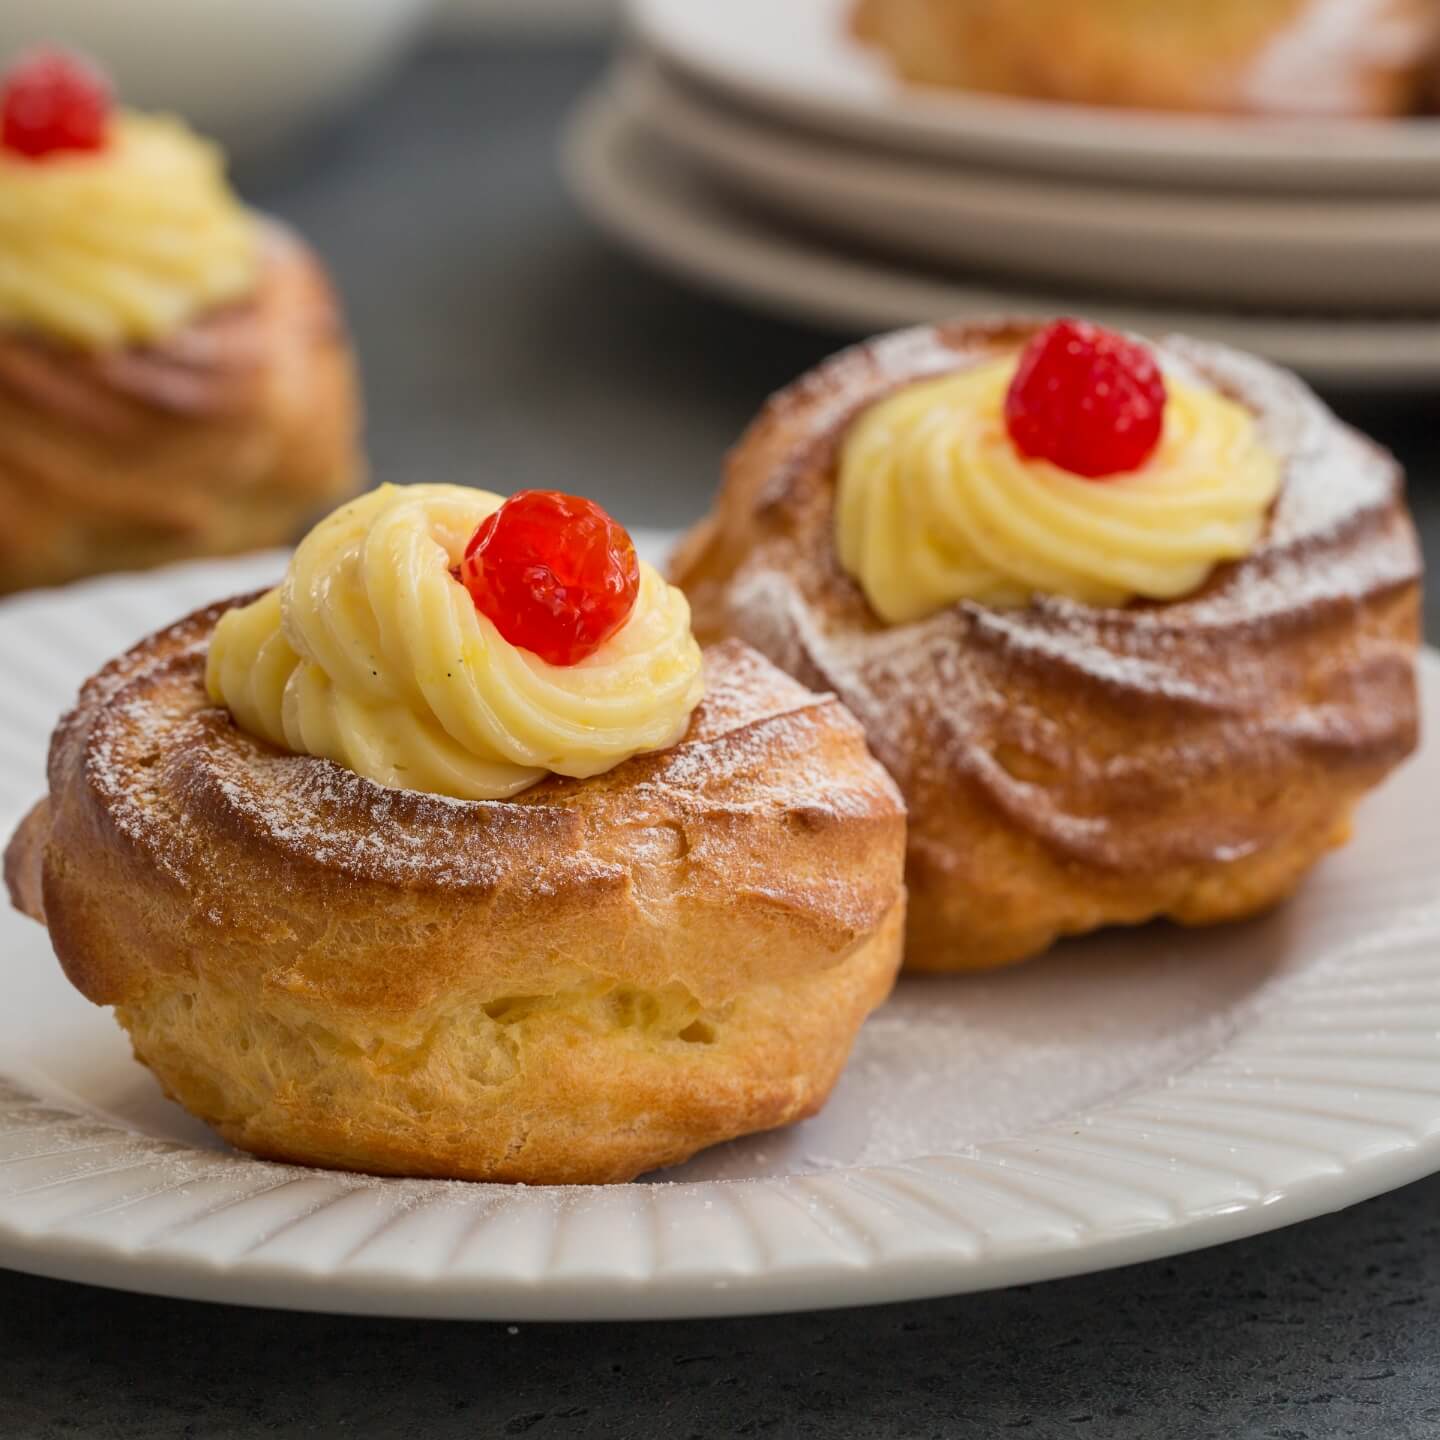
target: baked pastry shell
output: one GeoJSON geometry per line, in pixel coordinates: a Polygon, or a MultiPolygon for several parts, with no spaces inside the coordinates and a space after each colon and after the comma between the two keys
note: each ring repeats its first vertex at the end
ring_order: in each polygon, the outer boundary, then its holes
{"type": "Polygon", "coordinates": [[[511,801],[467,803],[379,787],[326,761],[284,754],[240,731],[203,693],[204,647],[223,604],[158,633],[92,679],[52,741],[49,796],[20,827],[5,857],[13,901],[46,923],[66,974],[92,1002],[111,1006],[167,1092],[241,1148],[272,1158],[379,1173],[547,1183],[616,1181],[680,1160],[715,1142],[800,1119],[823,1104],[865,1015],[887,995],[899,964],[903,913],[903,806],[852,718],[833,697],[812,695],[740,644],[721,645],[706,654],[707,695],[680,745],[588,780],[548,779],[511,801]]]}
{"type": "Polygon", "coordinates": [[[1005,321],[902,331],[842,353],[773,397],[730,455],[716,506],[676,552],[671,577],[687,591],[701,642],[738,636],[809,686],[834,690],[863,723],[872,748],[905,794],[909,817],[907,968],[926,970],[981,969],[1030,957],[1063,935],[1164,916],[1195,925],[1243,918],[1284,899],[1325,852],[1346,837],[1355,803],[1415,747],[1419,730],[1413,660],[1420,632],[1420,555],[1394,458],[1338,421],[1294,376],[1220,346],[1173,337],[1159,344],[1166,363],[1249,407],[1286,471],[1263,538],[1249,558],[1219,568],[1199,593],[1175,602],[1099,609],[1054,599],[1007,611],[963,602],[915,624],[884,626],[835,557],[834,496],[838,447],[853,417],[904,383],[960,369],[1024,345],[1035,325],[1005,321]]]}

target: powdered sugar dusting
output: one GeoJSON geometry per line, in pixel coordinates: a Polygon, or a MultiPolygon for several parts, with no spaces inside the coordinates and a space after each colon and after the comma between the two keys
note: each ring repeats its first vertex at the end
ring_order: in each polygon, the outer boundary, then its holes
{"type": "MultiPolygon", "coordinates": [[[[915,624],[883,627],[834,559],[832,454],[847,418],[895,386],[1015,345],[1027,331],[1001,326],[904,332],[846,352],[774,399],[738,453],[734,482],[755,486],[749,503],[738,489],[722,497],[719,564],[702,555],[685,583],[702,632],[737,633],[810,685],[832,687],[863,722],[874,750],[910,795],[923,772],[969,776],[1022,824],[1070,854],[1117,866],[1154,864],[1153,834],[1067,809],[1060,785],[1025,784],[996,760],[1001,741],[1027,761],[1081,782],[1112,770],[1118,761],[1052,722],[1043,702],[1020,699],[1019,675],[1047,677],[1041,690],[1059,698],[1079,687],[1113,705],[1171,716],[1149,761],[1168,780],[1216,773],[1230,758],[1280,744],[1325,746],[1331,754],[1403,755],[1414,719],[1410,647],[1378,634],[1353,647],[1336,646],[1325,678],[1313,665],[1286,671],[1282,648],[1333,623],[1352,624],[1365,603],[1412,588],[1421,570],[1417,540],[1402,504],[1399,471],[1388,455],[1337,421],[1302,383],[1265,363],[1212,344],[1172,336],[1158,347],[1166,372],[1221,389],[1255,413],[1264,441],[1284,461],[1285,478],[1261,542],[1245,560],[1221,567],[1198,593],[1177,602],[1101,608],[1045,597],[1023,608],[991,610],[965,601],[915,624]],[[748,525],[756,538],[747,552],[737,546],[748,525]]],[[[1186,836],[1186,859],[1242,854],[1250,839],[1218,822],[1186,836]]]]}
{"type": "Polygon", "coordinates": [[[1078,943],[1051,958],[987,976],[904,980],[888,1005],[868,1021],[827,1112],[787,1133],[742,1140],[693,1160],[677,1174],[685,1178],[737,1178],[784,1169],[799,1171],[898,1163],[929,1154],[953,1154],[1085,1111],[1159,1074],[1174,1074],[1219,1048],[1246,1020],[1249,1009],[1276,978],[1274,963],[1246,942],[1197,964],[1192,937],[1151,934],[1078,943]],[[1115,1003],[1115,995],[1139,991],[1147,997],[1143,1006],[1115,1003]]]}
{"type": "MultiPolygon", "coordinates": [[[[706,694],[682,743],[584,781],[553,776],[506,802],[469,801],[382,787],[324,759],[286,754],[244,733],[204,695],[205,644],[219,614],[235,601],[213,607],[151,638],[91,680],[56,734],[51,771],[53,793],[59,797],[78,769],[100,798],[102,814],[117,833],[190,894],[197,910],[223,925],[230,887],[247,885],[245,857],[259,849],[284,859],[265,871],[283,889],[319,873],[393,886],[496,891],[504,887],[535,896],[629,884],[632,874],[654,863],[654,834],[669,834],[692,870],[761,893],[767,885],[767,840],[797,820],[810,827],[898,816],[902,805],[890,779],[869,759],[859,727],[830,697],[813,695],[753,652],[731,642],[706,653],[706,694]]],[[[892,900],[896,877],[836,875],[786,897],[863,932],[892,900]]]]}

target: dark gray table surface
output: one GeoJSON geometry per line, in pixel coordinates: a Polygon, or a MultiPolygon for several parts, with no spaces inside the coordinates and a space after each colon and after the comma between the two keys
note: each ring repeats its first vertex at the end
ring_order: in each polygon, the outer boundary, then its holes
{"type": "MultiPolygon", "coordinates": [[[[1177,1260],[987,1295],[808,1316],[645,1325],[507,1327],[314,1317],[172,1302],[0,1273],[0,1437],[133,1437],[356,1434],[376,1437],[822,1435],[830,1437],[1073,1436],[1303,1440],[1345,1436],[1440,1437],[1440,1176],[1323,1220],[1177,1260]]],[[[556,180],[552,143],[559,119],[601,66],[598,47],[507,47],[428,55],[399,77],[360,125],[295,159],[285,176],[252,177],[251,194],[304,229],[332,260],[367,371],[373,464],[381,477],[563,487],[594,494],[634,524],[682,524],[702,511],[723,450],[766,394],[836,346],[835,337],[753,316],[687,293],[612,252],[575,214],[556,180]]],[[[1431,559],[1440,558],[1440,409],[1434,396],[1332,398],[1340,411],[1402,454],[1431,559]]]]}

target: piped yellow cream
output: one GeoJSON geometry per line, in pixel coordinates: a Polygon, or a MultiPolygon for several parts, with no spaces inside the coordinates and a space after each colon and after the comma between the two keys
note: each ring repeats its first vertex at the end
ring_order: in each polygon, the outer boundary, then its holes
{"type": "Polygon", "coordinates": [[[115,115],[103,150],[57,154],[38,162],[0,150],[0,325],[95,350],[154,342],[172,334],[202,312],[246,296],[255,285],[261,256],[257,222],[228,188],[221,151],[174,119],[125,111],[115,115]]]}
{"type": "Polygon", "coordinates": [[[338,509],[301,541],[282,584],[257,601],[223,615],[211,640],[207,665],[207,691],[247,731],[293,752],[325,757],[384,786],[425,791],[467,800],[508,798],[550,773],[581,777],[605,772],[637,753],[666,748],[681,739],[703,691],[701,659],[685,597],[643,561],[635,607],[621,628],[592,655],[574,666],[555,666],[505,640],[451,573],[478,524],[503,503],[497,494],[453,485],[384,486],[338,509]]]}
{"type": "Polygon", "coordinates": [[[1017,362],[1013,356],[905,387],[863,412],[844,438],[839,465],[835,534],[842,567],[859,582],[876,614],[890,624],[917,620],[964,599],[1000,607],[1025,604],[1038,595],[1062,596],[1104,607],[1135,599],[1172,600],[1198,589],[1218,563],[1247,555],[1259,539],[1282,476],[1279,461],[1264,445],[1249,411],[1211,389],[1169,378],[1163,433],[1156,451],[1139,470],[1096,481],[1019,453],[1005,429],[1004,402],[1017,362]]]}

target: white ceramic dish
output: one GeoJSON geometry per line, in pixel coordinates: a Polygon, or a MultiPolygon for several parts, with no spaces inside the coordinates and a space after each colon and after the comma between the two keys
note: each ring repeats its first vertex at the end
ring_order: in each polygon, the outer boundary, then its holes
{"type": "Polygon", "coordinates": [[[675,275],[732,299],[852,335],[942,318],[991,317],[999,313],[1045,317],[1078,312],[1115,327],[1156,334],[1180,331],[1233,344],[1300,371],[1318,383],[1359,387],[1422,386],[1440,380],[1440,319],[1389,319],[1293,316],[1114,302],[1082,294],[943,277],[900,262],[847,251],[776,225],[715,186],[682,151],[628,116],[612,96],[602,92],[577,109],[566,137],[564,163],[570,186],[592,218],[622,244],[675,275]]]}
{"type": "Polygon", "coordinates": [[[144,0],[140,5],[90,0],[5,0],[0,6],[0,62],[19,50],[42,43],[62,42],[90,54],[110,72],[122,97],[135,106],[176,111],[239,155],[248,156],[277,147],[314,121],[337,113],[364,93],[401,54],[433,10],[437,0],[177,0],[144,0]]]}
{"type": "Polygon", "coordinates": [[[1191,117],[1051,104],[901,86],[881,62],[847,36],[845,20],[854,0],[731,0],[709,5],[690,0],[628,0],[631,28],[649,48],[692,77],[769,115],[854,140],[1000,166],[1155,183],[1304,190],[1323,194],[1387,191],[1440,195],[1440,120],[1369,123],[1191,117]]]}
{"type": "Polygon", "coordinates": [[[929,263],[1182,302],[1294,309],[1440,313],[1440,200],[1223,194],[1066,181],[887,155],[771,123],[754,112],[726,104],[652,63],[631,63],[615,78],[616,94],[629,117],[682,149],[709,173],[772,213],[880,251],[929,263]]]}
{"type": "MultiPolygon", "coordinates": [[[[1066,946],[1042,961],[991,977],[907,982],[867,1027],[828,1111],[794,1130],[720,1147],[657,1183],[569,1190],[372,1179],[258,1162],[233,1153],[161,1096],[110,1020],[68,988],[39,926],[5,910],[0,925],[0,1265],[143,1291],[283,1307],[437,1317],[559,1319],[726,1314],[899,1299],[1012,1284],[1152,1258],[1266,1230],[1354,1202],[1440,1167],[1440,811],[1440,746],[1432,745],[1363,808],[1357,841],[1322,865],[1299,899],[1266,921],[1219,931],[1125,931],[1066,946]]],[[[39,793],[46,734],[84,672],[147,630],[217,596],[260,584],[281,568],[277,558],[199,564],[0,603],[0,653],[9,687],[0,725],[0,827],[39,793]]],[[[1425,708],[1440,711],[1440,657],[1425,656],[1425,708]]]]}

